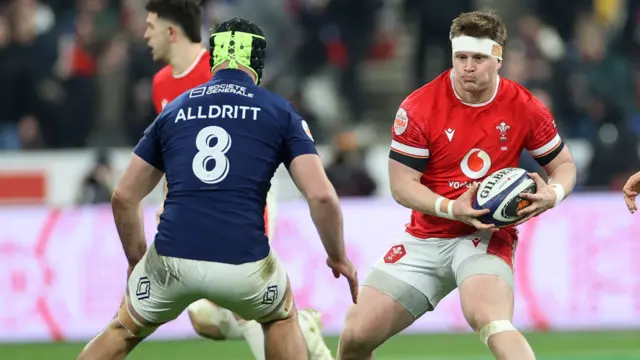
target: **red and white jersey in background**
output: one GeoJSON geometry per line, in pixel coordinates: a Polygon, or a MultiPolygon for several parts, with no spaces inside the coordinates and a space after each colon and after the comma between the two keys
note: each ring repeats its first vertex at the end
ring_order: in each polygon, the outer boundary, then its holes
{"type": "MultiPolygon", "coordinates": [[[[560,152],[564,146],[549,110],[524,87],[512,81],[499,77],[496,92],[488,102],[479,104],[467,104],[462,102],[453,89],[453,70],[448,70],[432,81],[414,92],[405,99],[398,110],[392,131],[391,158],[424,173],[420,182],[437,194],[450,199],[456,199],[475,181],[481,181],[489,174],[502,168],[518,166],[521,152],[525,148],[543,166],[552,161],[560,152]]],[[[413,211],[406,231],[417,238],[452,238],[476,232],[474,227],[458,222],[413,211]]],[[[512,239],[516,238],[515,228],[504,228],[512,239]]]]}
{"type": "Polygon", "coordinates": [[[153,103],[158,115],[166,105],[183,93],[197,86],[207,82],[211,79],[210,57],[209,53],[206,49],[202,49],[202,51],[191,66],[186,71],[181,74],[175,75],[170,64],[161,69],[153,78],[152,93],[153,103]]]}

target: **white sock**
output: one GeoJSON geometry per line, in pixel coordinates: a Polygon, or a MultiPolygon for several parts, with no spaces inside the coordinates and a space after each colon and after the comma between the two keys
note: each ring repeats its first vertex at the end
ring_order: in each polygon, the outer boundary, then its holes
{"type": "Polygon", "coordinates": [[[302,331],[309,355],[309,360],[334,360],[330,350],[326,347],[322,333],[322,327],[319,313],[315,310],[311,309],[303,309],[298,312],[298,319],[299,325],[302,331]]]}
{"type": "Polygon", "coordinates": [[[263,330],[261,325],[255,321],[248,321],[240,320],[240,327],[242,334],[247,342],[256,360],[265,360],[265,352],[264,335],[263,330]]]}
{"type": "Polygon", "coordinates": [[[310,326],[310,321],[307,315],[304,312],[306,311],[303,309],[298,311],[298,315],[297,317],[299,326],[303,334],[309,330],[310,326]]]}
{"type": "Polygon", "coordinates": [[[238,340],[245,339],[247,342],[256,360],[265,360],[264,336],[262,326],[255,321],[238,320],[233,313],[228,310],[219,308],[221,313],[224,313],[222,321],[220,321],[220,329],[227,340],[238,340]]]}
{"type": "Polygon", "coordinates": [[[229,340],[238,340],[243,339],[242,327],[238,320],[236,319],[234,314],[230,311],[222,308],[218,308],[221,316],[221,320],[219,324],[220,329],[225,338],[229,340]]]}

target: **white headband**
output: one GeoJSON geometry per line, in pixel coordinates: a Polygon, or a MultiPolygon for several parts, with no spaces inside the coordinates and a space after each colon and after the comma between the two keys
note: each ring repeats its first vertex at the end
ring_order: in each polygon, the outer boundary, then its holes
{"type": "Polygon", "coordinates": [[[488,38],[479,38],[462,35],[463,36],[458,36],[451,39],[453,55],[454,54],[461,51],[479,53],[494,57],[502,61],[502,46],[496,42],[488,38]]]}

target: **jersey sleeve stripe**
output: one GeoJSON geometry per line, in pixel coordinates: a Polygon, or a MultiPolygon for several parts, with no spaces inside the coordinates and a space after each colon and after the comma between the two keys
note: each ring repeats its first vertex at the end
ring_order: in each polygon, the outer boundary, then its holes
{"type": "Polygon", "coordinates": [[[429,157],[416,157],[404,154],[391,149],[389,153],[389,158],[393,160],[397,161],[415,170],[423,173],[429,161],[429,157]]]}
{"type": "Polygon", "coordinates": [[[544,145],[536,149],[532,150],[528,150],[531,155],[535,158],[543,157],[554,151],[556,149],[561,145],[562,141],[558,133],[556,136],[550,141],[544,145]]]}
{"type": "Polygon", "coordinates": [[[545,166],[552,162],[560,153],[563,149],[565,145],[562,141],[559,145],[549,152],[539,157],[534,157],[534,158],[538,163],[541,166],[545,166]]]}
{"type": "Polygon", "coordinates": [[[428,149],[419,148],[406,145],[399,142],[393,139],[391,145],[391,150],[398,153],[408,156],[416,158],[429,158],[430,153],[428,149]]]}

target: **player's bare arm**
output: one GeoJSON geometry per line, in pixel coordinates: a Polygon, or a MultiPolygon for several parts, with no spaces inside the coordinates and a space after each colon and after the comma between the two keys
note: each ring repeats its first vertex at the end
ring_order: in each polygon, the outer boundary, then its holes
{"type": "Polygon", "coordinates": [[[343,220],[338,198],[334,188],[326,176],[320,158],[316,155],[308,154],[296,157],[291,163],[290,168],[290,172],[293,179],[297,186],[309,203],[312,218],[317,227],[324,246],[328,256],[332,259],[340,259],[346,257],[343,235],[343,220]]]}
{"type": "Polygon", "coordinates": [[[628,209],[632,215],[637,209],[637,205],[635,200],[640,190],[640,172],[637,172],[629,178],[623,188],[624,199],[628,209]]]}
{"type": "Polygon", "coordinates": [[[141,202],[143,198],[149,194],[155,187],[163,176],[163,173],[143,160],[138,156],[133,154],[129,164],[118,183],[112,197],[112,205],[115,224],[123,246],[124,251],[128,261],[130,270],[138,263],[145,253],[147,248],[144,233],[141,202]]]}
{"type": "Polygon", "coordinates": [[[165,177],[163,184],[163,191],[161,203],[156,213],[156,223],[159,224],[160,222],[160,217],[164,210],[164,203],[166,199],[168,192],[168,184],[165,177]]]}
{"type": "Polygon", "coordinates": [[[472,197],[477,189],[477,184],[473,183],[471,187],[462,195],[457,200],[447,199],[435,193],[421,182],[422,173],[394,159],[389,159],[388,163],[391,192],[393,197],[396,202],[403,206],[420,212],[426,214],[460,221],[473,226],[479,229],[495,229],[494,224],[483,224],[476,218],[487,213],[490,210],[477,210],[472,207],[472,197]]]}
{"type": "Polygon", "coordinates": [[[576,182],[577,170],[570,153],[566,145],[555,158],[548,164],[543,167],[546,173],[549,177],[549,182],[545,183],[539,175],[535,173],[530,173],[529,176],[535,181],[537,189],[536,194],[521,194],[522,197],[531,201],[530,205],[521,210],[518,214],[523,217],[516,225],[523,223],[534,217],[539,215],[545,211],[554,207],[558,204],[572,192],[576,182]]]}
{"type": "Polygon", "coordinates": [[[356,302],[358,291],[358,283],[356,271],[347,257],[343,237],[343,219],[338,197],[335,189],[327,177],[319,156],[312,154],[305,154],[297,157],[291,162],[289,170],[296,185],[308,202],[311,215],[322,241],[328,256],[327,265],[332,269],[336,279],[341,274],[346,277],[349,283],[353,301],[356,302]]]}

